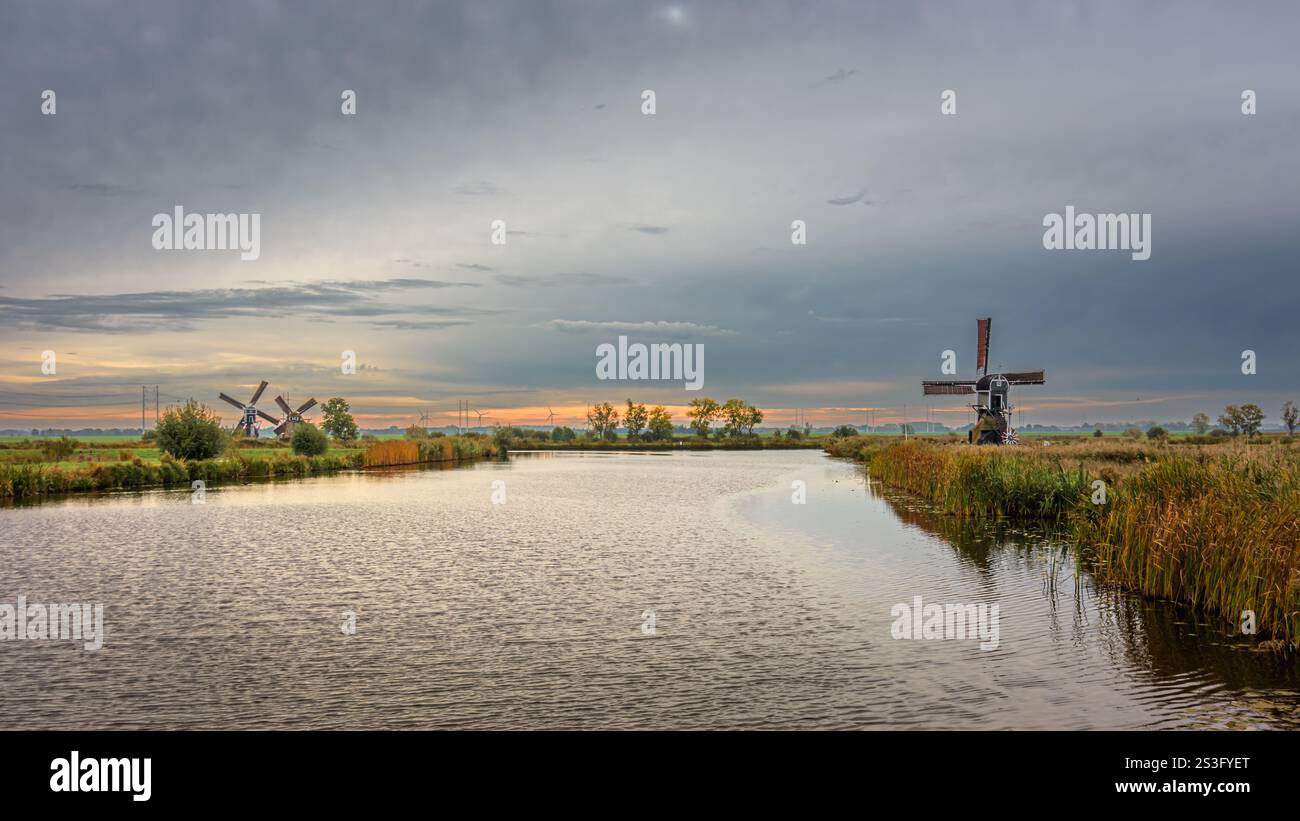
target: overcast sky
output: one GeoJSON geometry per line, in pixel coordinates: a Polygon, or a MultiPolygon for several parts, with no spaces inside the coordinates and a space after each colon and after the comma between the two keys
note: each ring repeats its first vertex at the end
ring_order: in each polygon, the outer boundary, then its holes
{"type": "MultiPolygon", "coordinates": [[[[813,421],[862,423],[870,406],[882,421],[926,414],[919,380],[938,377],[942,351],[956,351],[960,377],[973,373],[976,317],[993,316],[992,365],[1010,370],[1047,369],[1048,385],[1016,391],[1026,423],[1185,418],[1235,402],[1258,402],[1275,424],[1283,400],[1300,398],[1298,309],[1300,12],[1293,3],[497,2],[13,3],[0,8],[0,428],[138,423],[140,384],[159,384],[162,398],[193,396],[215,407],[218,389],[246,399],[261,378],[292,398],[347,396],[365,425],[410,424],[421,407],[449,422],[460,397],[498,422],[578,422],[586,403],[631,398],[678,407],[698,395],[747,398],[780,424],[801,406],[813,421]],[[634,341],[703,343],[706,381],[699,395],[674,382],[597,381],[595,347],[622,334],[634,341]],[[1042,218],[1070,204],[1082,211],[1151,213],[1152,258],[1135,262],[1126,251],[1045,251],[1042,218]],[[180,205],[188,211],[261,214],[261,258],[243,262],[236,251],[155,251],[151,219],[180,205]],[[791,221],[807,222],[807,245],[791,245],[791,221]],[[341,114],[342,90],[357,92],[356,116],[341,114]],[[1257,115],[1242,115],[1242,90],[1257,92],[1257,115]],[[507,222],[507,244],[491,244],[491,222],[507,222]],[[342,351],[356,351],[358,373],[340,373],[342,351]],[[944,89],[956,91],[957,114],[939,112],[944,89]],[[57,92],[55,115],[41,114],[42,90],[57,92]],[[1257,374],[1241,374],[1244,349],[1257,352],[1257,374]],[[642,90],[656,92],[656,114],[642,114],[642,90]],[[57,375],[40,372],[45,350],[57,354],[57,375]]],[[[932,397],[938,420],[967,421],[960,398],[932,397]]]]}

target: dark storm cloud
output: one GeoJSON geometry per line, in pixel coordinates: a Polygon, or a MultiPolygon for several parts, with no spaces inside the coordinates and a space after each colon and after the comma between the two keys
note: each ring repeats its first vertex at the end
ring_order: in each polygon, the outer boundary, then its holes
{"type": "Polygon", "coordinates": [[[369,322],[372,327],[396,330],[417,330],[421,331],[432,330],[438,330],[472,324],[464,320],[398,320],[381,320],[369,322]]]}
{"type": "Polygon", "coordinates": [[[863,199],[866,193],[865,190],[858,190],[857,192],[843,196],[829,199],[826,202],[831,205],[838,206],[844,206],[856,203],[863,199]]]}
{"type": "Polygon", "coordinates": [[[631,284],[633,280],[627,277],[586,272],[572,272],[538,276],[498,274],[496,278],[499,283],[511,287],[563,287],[617,285],[631,284]]]}
{"type": "Polygon", "coordinates": [[[709,341],[710,383],[759,401],[782,401],[807,383],[806,400],[846,405],[869,398],[853,381],[898,386],[871,396],[879,405],[915,402],[946,348],[969,370],[975,317],[994,316],[994,357],[1014,368],[1047,367],[1052,391],[1085,397],[1213,394],[1217,403],[1278,399],[1300,382],[1294,331],[1299,169],[1293,146],[1300,123],[1300,62],[1293,41],[1300,14],[1292,4],[916,3],[694,3],[669,16],[658,3],[535,0],[394,4],[236,2],[7,3],[0,31],[0,180],[0,344],[14,326],[131,334],[271,311],[426,325],[434,358],[443,324],[491,314],[484,309],[407,306],[411,299],[492,294],[511,315],[484,333],[472,367],[479,380],[590,390],[590,334],[656,331],[626,317],[659,317],[672,327],[733,330],[709,341]],[[223,288],[246,274],[195,267],[182,272],[214,288],[155,290],[168,265],[148,248],[148,217],[176,203],[265,214],[264,288],[223,288]],[[1152,212],[1155,251],[1145,264],[1107,253],[1043,251],[1041,218],[1069,204],[1091,211],[1152,212]],[[286,283],[276,276],[327,276],[331,270],[385,270],[395,258],[421,270],[492,273],[481,292],[402,286],[286,283]],[[487,248],[488,224],[499,217],[510,224],[508,247],[487,248]],[[1261,354],[1258,375],[1241,376],[1238,355],[1247,347],[1261,354]],[[1257,116],[1241,115],[1238,95],[1248,87],[1260,93],[1257,116]],[[41,117],[38,93],[58,89],[59,114],[41,117]],[[789,245],[791,219],[808,220],[808,246],[789,245]],[[357,117],[339,115],[339,91],[358,91],[357,117]],[[657,90],[658,114],[640,115],[640,92],[657,90]],[[941,90],[957,91],[957,115],[940,115],[941,90]],[[116,296],[34,297],[95,291],[101,278],[116,296]],[[547,273],[600,270],[601,281],[547,273]],[[553,316],[591,324],[547,327],[553,316]]]}
{"type": "Polygon", "coordinates": [[[455,193],[464,196],[478,197],[481,196],[494,196],[502,192],[497,186],[490,182],[482,181],[459,184],[453,189],[455,193]]]}
{"type": "Polygon", "coordinates": [[[0,297],[0,322],[12,327],[40,330],[63,330],[108,333],[145,333],[164,330],[195,330],[197,321],[270,316],[332,317],[405,315],[482,315],[490,312],[480,309],[454,308],[376,302],[374,294],[429,289],[478,286],[473,284],[414,279],[290,282],[253,288],[159,291],[98,295],[56,294],[41,298],[0,297]]]}
{"type": "Polygon", "coordinates": [[[129,186],[106,183],[79,183],[69,186],[70,189],[79,193],[109,197],[130,195],[137,192],[129,186]]]}
{"type": "Polygon", "coordinates": [[[841,68],[830,75],[823,78],[810,87],[817,88],[829,85],[837,85],[842,83],[851,77],[858,74],[858,69],[852,69],[846,70],[841,68]]]}

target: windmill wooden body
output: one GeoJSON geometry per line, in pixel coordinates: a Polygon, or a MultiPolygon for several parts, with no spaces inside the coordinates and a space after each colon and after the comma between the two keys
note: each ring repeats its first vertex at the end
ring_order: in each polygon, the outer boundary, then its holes
{"type": "Polygon", "coordinates": [[[927,380],[922,382],[924,395],[973,395],[977,398],[970,406],[976,413],[976,423],[968,435],[968,441],[978,444],[1014,444],[1018,442],[1015,429],[1010,425],[1013,406],[1010,401],[1010,385],[1045,385],[1045,371],[988,373],[991,318],[977,319],[977,366],[980,376],[973,380],[927,380]]]}

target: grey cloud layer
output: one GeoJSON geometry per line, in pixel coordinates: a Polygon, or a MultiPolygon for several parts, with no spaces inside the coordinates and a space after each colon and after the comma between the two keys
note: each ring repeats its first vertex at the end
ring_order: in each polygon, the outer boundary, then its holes
{"type": "Polygon", "coordinates": [[[1053,390],[1082,397],[1212,394],[1215,403],[1277,397],[1300,383],[1294,330],[1300,173],[1293,146],[1300,127],[1300,63],[1293,42],[1300,11],[1288,4],[700,2],[674,20],[656,3],[536,1],[365,5],[325,3],[8,4],[0,34],[4,150],[0,152],[0,342],[12,344],[14,329],[121,334],[174,328],[209,332],[273,310],[328,321],[354,316],[394,335],[392,357],[422,333],[431,360],[466,321],[483,338],[457,366],[488,382],[593,391],[590,342],[604,333],[707,335],[711,380],[759,400],[780,400],[801,384],[896,383],[896,391],[867,398],[855,387],[828,387],[808,399],[833,404],[913,402],[947,347],[969,368],[974,317],[995,316],[995,355],[1012,367],[1048,367],[1053,390]],[[179,203],[200,211],[262,212],[264,255],[255,268],[158,253],[148,248],[149,216],[179,203]],[[1041,217],[1070,203],[1084,210],[1153,213],[1153,260],[1043,251],[1041,217]],[[417,269],[470,282],[407,286],[382,274],[417,269]],[[370,285],[315,282],[311,272],[346,270],[375,276],[370,285]],[[1260,352],[1260,374],[1243,383],[1235,366],[1244,347],[1260,352]],[[1237,109],[1242,88],[1260,93],[1259,115],[1247,119],[1237,109]],[[41,118],[38,93],[58,89],[59,115],[41,118]],[[339,116],[339,91],[358,91],[358,116],[339,116]],[[509,245],[488,245],[489,223],[507,220],[509,245]],[[807,221],[809,245],[789,246],[791,220],[807,221]],[[956,89],[958,116],[939,115],[939,93],[956,89]],[[640,92],[656,89],[658,114],[640,115],[640,92]]]}
{"type": "MultiPolygon", "coordinates": [[[[375,301],[378,293],[477,286],[473,284],[407,278],[375,281],[329,281],[279,284],[260,287],[180,291],[159,291],[97,295],[75,295],[57,294],[41,298],[19,298],[0,296],[0,322],[18,329],[61,330],[107,333],[144,333],[160,330],[196,330],[196,321],[290,315],[318,319],[329,317],[382,316],[405,314],[460,316],[487,314],[486,310],[397,304],[375,301]]],[[[441,328],[453,323],[443,321],[438,323],[389,320],[376,325],[398,328],[441,328]]]]}

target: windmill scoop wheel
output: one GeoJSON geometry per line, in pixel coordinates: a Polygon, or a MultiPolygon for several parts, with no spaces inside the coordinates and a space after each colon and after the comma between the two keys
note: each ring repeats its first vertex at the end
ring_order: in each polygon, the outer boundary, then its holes
{"type": "Polygon", "coordinates": [[[982,373],[976,380],[927,380],[922,382],[924,395],[975,395],[976,399],[970,406],[976,413],[977,422],[967,436],[971,443],[1003,445],[1020,443],[1015,431],[1010,424],[1013,407],[1010,402],[1010,385],[1045,385],[1045,371],[988,373],[991,318],[977,319],[977,371],[982,373]]]}

